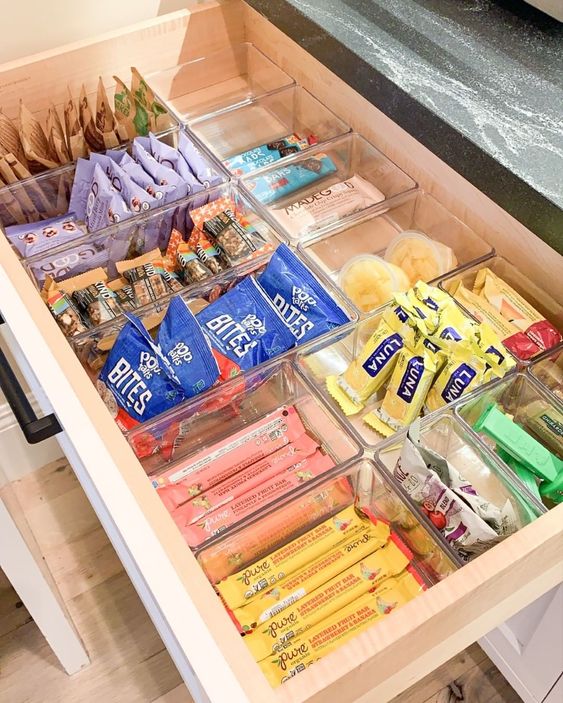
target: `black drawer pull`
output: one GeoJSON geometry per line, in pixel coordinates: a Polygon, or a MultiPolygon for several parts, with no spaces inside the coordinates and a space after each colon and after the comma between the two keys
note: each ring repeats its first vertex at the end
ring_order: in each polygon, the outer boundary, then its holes
{"type": "MultiPolygon", "coordinates": [[[[14,373],[3,351],[0,348],[0,388],[4,394],[28,443],[35,444],[51,437],[63,431],[54,413],[38,419],[26,395],[14,373]]],[[[0,314],[0,324],[5,322],[0,314]]]]}

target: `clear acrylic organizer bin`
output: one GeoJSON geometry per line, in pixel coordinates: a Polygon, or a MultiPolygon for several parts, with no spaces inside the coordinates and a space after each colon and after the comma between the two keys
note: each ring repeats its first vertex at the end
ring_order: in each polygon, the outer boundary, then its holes
{"type": "Polygon", "coordinates": [[[311,148],[304,153],[286,157],[282,166],[273,165],[257,174],[244,177],[241,182],[251,195],[268,210],[273,220],[280,222],[280,213],[299,202],[322,193],[326,195],[334,185],[345,182],[357,175],[376,188],[385,198],[373,204],[365,203],[357,210],[348,214],[320,214],[314,222],[309,221],[291,232],[285,225],[283,229],[287,241],[295,245],[326,234],[343,225],[368,216],[385,212],[392,206],[409,198],[417,189],[417,183],[374,146],[358,134],[352,133],[311,148]],[[274,197],[276,189],[291,178],[290,170],[295,166],[318,173],[318,161],[312,165],[310,159],[322,155],[328,156],[335,168],[333,172],[284,197],[266,202],[258,197],[259,190],[268,184],[270,197],[274,197]]]}
{"type": "MultiPolygon", "coordinates": [[[[96,382],[109,352],[127,321],[126,317],[122,314],[111,320],[69,339],[70,343],[93,383],[96,382]]],[[[210,279],[204,283],[189,286],[180,294],[195,315],[207,305],[221,296],[248,275],[257,274],[267,264],[273,252],[273,247],[262,255],[242,263],[210,279]]],[[[174,293],[170,294],[150,304],[137,308],[134,312],[151,334],[155,335],[168,307],[169,302],[174,293]]],[[[336,338],[340,335],[345,335],[357,318],[357,312],[337,291],[332,289],[330,282],[324,279],[323,274],[318,274],[318,278],[327,289],[332,298],[339,304],[349,318],[350,322],[320,336],[316,339],[336,338]]],[[[305,348],[318,341],[314,339],[300,347],[295,347],[279,355],[277,359],[294,356],[296,349],[305,348]]],[[[114,403],[109,403],[108,408],[115,414],[114,403]]],[[[210,391],[197,396],[205,399],[210,391]]],[[[246,377],[244,373],[241,377],[243,384],[246,377]]],[[[180,410],[183,405],[176,406],[180,410]]]]}
{"type": "Polygon", "coordinates": [[[65,245],[34,256],[24,261],[24,266],[37,287],[41,289],[48,274],[58,282],[101,266],[106,272],[110,281],[118,277],[117,262],[133,259],[158,248],[164,255],[174,228],[184,235],[189,235],[193,228],[190,212],[220,198],[228,198],[234,206],[235,215],[244,219],[259,233],[269,252],[280,238],[270,225],[262,219],[246,195],[234,184],[226,183],[212,189],[203,191],[143,215],[137,216],[121,223],[73,241],[65,245]]]}
{"type": "MultiPolygon", "coordinates": [[[[456,415],[495,455],[515,481],[520,482],[521,478],[515,472],[510,460],[497,445],[497,442],[484,431],[475,428],[476,423],[485,411],[492,405],[506,415],[517,425],[563,462],[563,441],[561,432],[563,428],[563,403],[544,389],[540,384],[527,373],[518,373],[508,378],[502,379],[472,394],[458,404],[455,410],[456,415]],[[547,415],[547,424],[540,420],[547,415]]],[[[546,499],[543,504],[553,508],[553,503],[546,499]]],[[[513,438],[508,444],[514,444],[513,438]]]]}
{"type": "MultiPolygon", "coordinates": [[[[563,305],[555,291],[545,291],[525,276],[514,266],[502,257],[496,256],[491,259],[459,272],[455,272],[450,276],[446,277],[439,283],[439,287],[453,295],[457,287],[460,283],[472,292],[477,274],[480,270],[486,267],[504,281],[521,296],[560,332],[563,331],[563,305]]],[[[513,354],[519,366],[523,367],[530,363],[531,359],[525,359],[513,354]]]]}
{"type": "Polygon", "coordinates": [[[294,80],[256,48],[252,43],[241,43],[193,60],[184,64],[151,74],[147,78],[152,88],[181,122],[189,124],[198,117],[215,114],[241,105],[268,93],[293,84],[294,80]]]}
{"type": "MultiPolygon", "coordinates": [[[[296,133],[301,139],[315,139],[318,144],[350,132],[350,127],[301,86],[291,86],[273,93],[256,98],[235,109],[194,121],[190,125],[190,129],[209,149],[222,162],[233,156],[241,154],[255,147],[271,143],[296,133]]],[[[245,174],[239,170],[230,169],[231,175],[239,177],[245,174]]]]}
{"type": "Polygon", "coordinates": [[[392,530],[412,550],[413,556],[411,563],[423,578],[427,585],[433,585],[455,571],[456,566],[449,550],[416,514],[412,507],[381,469],[368,459],[358,459],[339,467],[330,477],[274,506],[266,507],[249,523],[242,525],[225,535],[219,535],[197,552],[197,559],[213,585],[265,556],[351,505],[369,509],[376,518],[389,522],[392,530]]]}
{"type": "Polygon", "coordinates": [[[563,343],[554,348],[537,357],[533,363],[528,366],[528,371],[534,379],[557,398],[559,402],[563,402],[563,343]]]}
{"type": "MultiPolygon", "coordinates": [[[[323,477],[331,476],[338,471],[338,466],[361,455],[361,447],[349,434],[334,415],[317,396],[289,360],[271,363],[263,369],[250,371],[243,377],[236,378],[209,392],[169,411],[157,419],[129,432],[127,438],[155,487],[163,486],[162,475],[181,471],[201,455],[213,454],[215,445],[245,430],[252,431],[252,425],[266,419],[278,410],[288,416],[288,409],[294,408],[308,435],[315,440],[319,451],[331,458],[333,467],[327,467],[323,477]]],[[[308,478],[304,475],[294,491],[298,493],[319,482],[319,478],[308,478]]],[[[275,435],[288,429],[271,430],[275,435]]],[[[240,471],[250,465],[245,463],[240,471]]]]}
{"type": "MultiPolygon", "coordinates": [[[[389,208],[385,213],[372,215],[361,220],[341,227],[327,235],[317,237],[299,244],[299,249],[307,258],[312,260],[324,271],[338,287],[342,289],[346,265],[353,259],[365,255],[376,255],[385,259],[387,248],[391,253],[391,246],[400,239],[403,232],[426,235],[431,241],[428,246],[435,249],[436,257],[442,255],[442,244],[453,252],[453,257],[444,255],[442,259],[443,265],[422,279],[432,284],[443,276],[470,266],[493,255],[494,249],[430,195],[421,191],[405,202],[389,208]]],[[[418,276],[409,275],[410,271],[404,269],[411,286],[418,280],[418,276]]],[[[362,312],[371,312],[376,308],[364,309],[355,301],[362,312]]],[[[388,300],[381,299],[377,306],[385,304],[388,300]]],[[[393,259],[399,266],[398,259],[393,259]]]]}
{"type": "MultiPolygon", "coordinates": [[[[501,508],[509,501],[514,517],[516,529],[520,529],[544,513],[545,509],[509,471],[496,458],[455,415],[453,409],[447,408],[421,420],[419,438],[422,445],[436,452],[446,459],[475,489],[478,494],[494,505],[501,508]]],[[[395,470],[406,436],[405,430],[380,444],[375,453],[375,462],[384,468],[396,483],[395,470]]],[[[407,494],[407,499],[411,505],[415,507],[417,516],[454,557],[460,566],[467,561],[467,557],[448,542],[431,518],[407,494]]],[[[401,485],[396,489],[405,492],[401,485]]],[[[408,470],[403,461],[402,468],[408,470]]]]}
{"type": "MultiPolygon", "coordinates": [[[[25,213],[25,221],[33,223],[52,217],[62,215],[68,212],[71,193],[76,171],[75,165],[70,165],[63,168],[42,174],[32,179],[0,189],[0,224],[5,227],[20,223],[18,213],[25,213]]],[[[222,166],[196,138],[190,137],[211,168],[217,183],[228,182],[230,177],[222,166]]],[[[179,127],[157,138],[169,146],[176,147],[178,143],[179,127]]],[[[88,234],[85,224],[80,224],[85,233],[84,237],[73,240],[72,245],[84,241],[90,236],[97,237],[111,233],[115,227],[101,229],[96,232],[88,234]]],[[[147,216],[143,211],[122,222],[130,226],[140,218],[147,216]]],[[[163,216],[163,207],[156,207],[149,211],[149,215],[163,216]]],[[[44,254],[49,255],[56,250],[54,246],[44,254]]],[[[129,145],[123,148],[131,149],[129,145]]]]}

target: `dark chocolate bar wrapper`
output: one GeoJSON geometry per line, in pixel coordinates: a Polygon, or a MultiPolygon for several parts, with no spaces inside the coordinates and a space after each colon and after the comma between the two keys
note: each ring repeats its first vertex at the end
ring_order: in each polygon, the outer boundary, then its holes
{"type": "Polygon", "coordinates": [[[121,312],[114,292],[106,286],[104,282],[98,281],[80,290],[74,291],[73,297],[79,307],[88,317],[94,327],[118,316],[121,312]]]}

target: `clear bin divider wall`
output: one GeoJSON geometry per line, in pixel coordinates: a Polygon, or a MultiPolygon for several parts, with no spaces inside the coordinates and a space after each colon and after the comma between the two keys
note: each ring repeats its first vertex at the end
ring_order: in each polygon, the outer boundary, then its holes
{"type": "Polygon", "coordinates": [[[217,115],[203,117],[190,123],[190,128],[229,169],[234,176],[239,177],[251,172],[255,172],[275,162],[279,163],[291,152],[306,150],[309,144],[321,143],[351,131],[350,127],[307,91],[299,86],[291,86],[251,100],[244,105],[217,115]],[[269,145],[258,161],[255,153],[253,159],[230,159],[256,147],[269,145]],[[290,137],[286,146],[275,143],[290,137]],[[292,141],[293,134],[297,138],[292,141]]]}
{"type": "Polygon", "coordinates": [[[189,124],[194,120],[235,108],[253,99],[293,84],[294,80],[249,42],[234,45],[181,65],[150,74],[148,78],[152,87],[180,122],[189,124]]]}
{"type": "Polygon", "coordinates": [[[320,235],[297,245],[307,259],[314,261],[349,298],[366,314],[389,301],[393,292],[400,292],[420,280],[434,284],[453,271],[461,270],[493,256],[494,249],[448,211],[431,196],[421,191],[413,194],[405,202],[391,207],[384,213],[362,217],[331,232],[320,235]],[[382,291],[378,297],[378,287],[382,291]]]}
{"type": "Polygon", "coordinates": [[[563,402],[563,343],[556,347],[545,352],[536,358],[533,363],[528,366],[527,371],[548,392],[557,398],[559,402],[563,402]]]}
{"type": "Polygon", "coordinates": [[[367,215],[386,211],[390,205],[406,199],[418,188],[416,182],[360,135],[352,133],[310,148],[302,154],[294,154],[285,158],[282,164],[266,168],[255,175],[251,174],[242,178],[241,182],[258,204],[264,205],[283,228],[288,242],[296,244],[326,232],[331,232],[342,224],[367,215]]]}

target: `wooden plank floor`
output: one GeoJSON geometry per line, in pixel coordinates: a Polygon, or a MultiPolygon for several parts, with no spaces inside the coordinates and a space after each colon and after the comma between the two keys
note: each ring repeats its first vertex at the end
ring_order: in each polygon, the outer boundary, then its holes
{"type": "MultiPolygon", "coordinates": [[[[64,459],[53,463],[11,485],[14,491],[91,658],[93,664],[70,678],[63,671],[15,593],[0,573],[0,700],[9,703],[187,703],[193,703],[175,668],[72,471],[64,459]]],[[[478,645],[473,645],[394,700],[393,703],[519,703],[520,699],[478,645]]]]}

